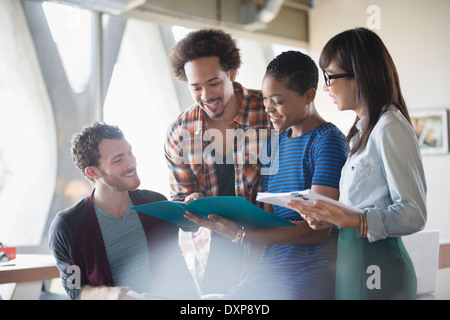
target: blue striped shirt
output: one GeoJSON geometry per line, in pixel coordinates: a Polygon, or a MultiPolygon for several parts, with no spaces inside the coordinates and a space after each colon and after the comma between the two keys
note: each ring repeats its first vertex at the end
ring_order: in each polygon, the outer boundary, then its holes
{"type": "MultiPolygon", "coordinates": [[[[236,290],[230,299],[333,299],[334,295],[337,230],[333,230],[327,241],[319,244],[291,245],[285,245],[267,244],[261,257],[259,266],[247,280],[236,290]]],[[[325,123],[296,138],[289,138],[291,129],[279,135],[279,154],[276,158],[279,162],[277,174],[263,176],[263,190],[274,193],[308,189],[313,185],[321,185],[338,188],[339,184],[341,169],[347,158],[348,149],[344,134],[337,127],[330,123],[325,123]]],[[[289,220],[302,220],[301,216],[296,212],[284,207],[274,206],[274,214],[289,220]]],[[[267,157],[270,157],[270,142],[269,140],[267,157]]]]}

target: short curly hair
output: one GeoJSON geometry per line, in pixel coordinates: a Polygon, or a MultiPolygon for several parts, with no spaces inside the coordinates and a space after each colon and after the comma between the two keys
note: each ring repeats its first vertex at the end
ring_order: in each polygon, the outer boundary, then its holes
{"type": "Polygon", "coordinates": [[[266,75],[274,77],[277,80],[284,83],[287,89],[297,92],[302,95],[310,88],[317,90],[318,84],[318,69],[314,61],[309,56],[298,51],[289,50],[280,54],[270,62],[266,69],[266,75]]]}
{"type": "Polygon", "coordinates": [[[183,39],[178,42],[172,49],[170,60],[173,75],[180,81],[186,82],[187,78],[185,72],[184,67],[187,62],[204,57],[210,57],[215,56],[219,57],[222,69],[227,72],[232,69],[236,70],[240,67],[241,63],[240,53],[235,40],[230,35],[219,29],[202,29],[200,30],[191,32],[183,39]]]}
{"type": "Polygon", "coordinates": [[[123,132],[116,126],[98,122],[94,122],[92,125],[84,127],[81,132],[74,135],[72,139],[72,148],[71,150],[73,162],[83,175],[87,177],[89,180],[94,181],[85,174],[85,168],[89,166],[94,166],[98,167],[100,156],[98,147],[103,139],[120,139],[124,138],[123,132]]]}

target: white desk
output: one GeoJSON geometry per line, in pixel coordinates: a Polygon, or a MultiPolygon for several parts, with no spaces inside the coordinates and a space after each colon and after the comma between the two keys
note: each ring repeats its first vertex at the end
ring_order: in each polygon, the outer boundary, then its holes
{"type": "Polygon", "coordinates": [[[0,264],[0,284],[9,284],[7,285],[3,285],[2,296],[3,299],[19,300],[38,300],[42,289],[43,281],[49,279],[58,278],[60,274],[53,256],[45,254],[17,254],[16,259],[0,264]]]}

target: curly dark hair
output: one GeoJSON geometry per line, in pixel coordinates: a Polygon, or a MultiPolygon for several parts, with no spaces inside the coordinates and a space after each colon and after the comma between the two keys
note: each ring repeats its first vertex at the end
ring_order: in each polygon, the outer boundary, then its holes
{"type": "Polygon", "coordinates": [[[84,127],[81,132],[74,135],[72,139],[72,147],[71,151],[72,155],[72,159],[77,168],[79,169],[82,174],[92,181],[92,179],[85,174],[85,168],[89,166],[94,166],[98,167],[100,156],[98,148],[99,145],[103,139],[120,139],[124,138],[124,134],[117,126],[104,123],[94,122],[92,125],[84,127]]]}
{"type": "Polygon", "coordinates": [[[187,62],[204,57],[210,57],[215,56],[219,57],[222,69],[227,72],[232,69],[236,70],[240,67],[241,61],[239,49],[235,41],[230,35],[219,29],[203,29],[191,32],[183,39],[178,42],[172,49],[170,59],[173,75],[180,81],[186,82],[187,80],[184,67],[187,62]]]}
{"type": "Polygon", "coordinates": [[[309,56],[298,51],[287,51],[280,54],[270,62],[266,69],[266,75],[274,77],[277,80],[284,83],[287,89],[297,92],[302,95],[310,88],[317,90],[318,82],[318,69],[314,61],[309,56]]]}

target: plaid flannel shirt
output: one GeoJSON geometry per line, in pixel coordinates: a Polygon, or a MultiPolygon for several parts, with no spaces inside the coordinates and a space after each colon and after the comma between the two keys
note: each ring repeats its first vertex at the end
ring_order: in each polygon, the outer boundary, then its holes
{"type": "MultiPolygon", "coordinates": [[[[207,130],[207,114],[195,103],[181,114],[175,122],[171,124],[168,130],[165,146],[165,154],[170,173],[171,199],[176,200],[182,200],[192,193],[198,192],[206,196],[217,196],[219,191],[218,179],[215,168],[213,156],[211,152],[211,135],[214,135],[214,129],[207,130]]],[[[247,89],[238,83],[234,82],[234,91],[242,93],[241,105],[237,115],[230,123],[235,136],[233,158],[235,169],[235,190],[236,196],[240,196],[254,203],[256,198],[256,194],[260,185],[260,169],[259,154],[269,138],[272,126],[269,116],[264,109],[261,91],[257,90],[247,89]]]]}

